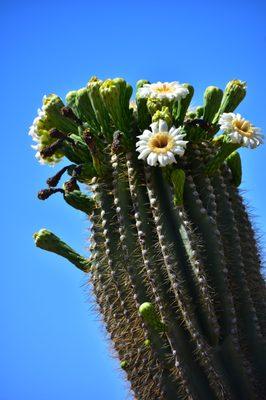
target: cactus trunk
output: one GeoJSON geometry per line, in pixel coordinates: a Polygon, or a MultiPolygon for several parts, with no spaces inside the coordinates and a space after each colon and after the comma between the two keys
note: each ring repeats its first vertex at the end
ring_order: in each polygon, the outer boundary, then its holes
{"type": "MultiPolygon", "coordinates": [[[[233,81],[227,88],[223,99],[221,90],[211,86],[205,98],[203,117],[191,119],[191,111],[186,111],[194,91],[183,86],[184,96],[187,90],[189,101],[152,99],[147,102],[141,91],[150,85],[142,80],[138,86],[138,111],[128,107],[131,91],[123,80],[108,80],[103,83],[94,77],[90,82],[86,99],[84,91],[71,92],[71,106],[76,116],[71,122],[70,130],[78,124],[79,142],[70,134],[65,142],[65,155],[70,153],[81,159],[77,166],[64,167],[58,179],[67,171],[73,178],[61,189],[44,189],[38,196],[44,199],[56,192],[63,192],[65,201],[87,214],[91,223],[90,260],[85,260],[64,243],[64,251],[58,251],[60,243],[58,237],[56,251],[42,231],[35,235],[36,245],[64,256],[83,270],[87,270],[97,306],[135,398],[139,400],[176,400],[180,399],[211,400],[263,400],[266,396],[265,372],[266,368],[265,339],[265,286],[261,272],[261,262],[255,235],[239,190],[236,185],[242,175],[232,167],[227,156],[241,146],[224,139],[214,141],[213,137],[219,128],[217,112],[226,101],[226,110],[230,111],[230,91],[232,87],[232,107],[238,104],[238,86],[243,99],[244,87],[240,81],[233,81]],[[162,127],[163,116],[180,125],[181,133],[189,141],[183,154],[167,166],[143,162],[136,151],[136,138],[150,121],[162,127]],[[92,196],[88,197],[79,191],[78,181],[88,185],[92,196]],[[81,94],[83,106],[79,109],[81,94]]],[[[157,138],[159,148],[165,146],[166,131],[162,130],[157,138]]],[[[68,129],[69,112],[63,123],[68,129]]],[[[57,127],[54,121],[47,129],[57,127]]],[[[237,166],[241,168],[239,154],[237,166]]],[[[55,241],[55,236],[51,234],[51,242],[55,241]]],[[[61,153],[54,156],[57,160],[61,153]]]]}

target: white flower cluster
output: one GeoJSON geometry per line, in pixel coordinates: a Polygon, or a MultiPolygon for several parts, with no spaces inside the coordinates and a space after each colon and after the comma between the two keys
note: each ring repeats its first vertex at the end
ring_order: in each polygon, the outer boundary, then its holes
{"type": "Polygon", "coordinates": [[[163,82],[165,83],[160,82],[149,84],[145,84],[140,88],[139,89],[137,95],[142,98],[153,98],[173,100],[178,100],[187,96],[189,92],[188,89],[183,86],[183,85],[176,81],[172,82],[163,82]]]}
{"type": "Polygon", "coordinates": [[[157,121],[159,122],[155,122],[150,125],[151,131],[146,129],[142,134],[138,136],[139,140],[136,144],[138,153],[140,153],[138,158],[140,159],[147,160],[148,165],[154,166],[159,165],[163,167],[169,164],[176,163],[175,155],[183,156],[186,146],[188,142],[183,140],[185,134],[182,134],[180,128],[176,129],[174,126],[169,130],[166,122],[162,120],[157,121]]]}
{"type": "Polygon", "coordinates": [[[49,130],[46,128],[44,123],[47,116],[45,109],[45,101],[47,98],[47,96],[43,96],[43,106],[37,110],[37,117],[34,119],[32,124],[29,129],[29,134],[32,138],[32,140],[37,143],[31,146],[36,152],[35,156],[41,164],[48,164],[54,166],[60,159],[62,157],[56,154],[48,158],[43,158],[41,154],[41,150],[48,145],[52,143],[49,134],[49,130]]]}
{"type": "Polygon", "coordinates": [[[232,143],[238,143],[245,147],[255,148],[263,143],[263,136],[261,132],[261,129],[254,126],[247,120],[242,117],[239,113],[235,114],[236,113],[223,113],[219,120],[220,128],[225,131],[226,134],[230,139],[232,143]]]}
{"type": "MultiPolygon", "coordinates": [[[[39,121],[45,116],[44,104],[41,108],[38,108],[37,113],[37,117],[35,117],[32,124],[29,129],[29,134],[32,138],[33,141],[37,143],[37,144],[30,146],[35,150],[37,150],[35,156],[41,164],[45,164],[45,160],[41,157],[40,152],[41,147],[39,134],[38,133],[38,125],[39,121]]],[[[43,104],[47,96],[45,95],[43,98],[43,104]]]]}

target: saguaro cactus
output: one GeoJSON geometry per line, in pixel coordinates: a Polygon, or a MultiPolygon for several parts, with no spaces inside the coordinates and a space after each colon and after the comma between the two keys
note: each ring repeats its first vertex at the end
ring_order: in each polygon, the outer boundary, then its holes
{"type": "Polygon", "coordinates": [[[61,193],[68,204],[88,215],[91,224],[90,257],[86,260],[48,230],[43,229],[34,235],[36,246],[59,254],[87,273],[93,289],[96,303],[136,399],[140,400],[215,399],[265,399],[265,330],[266,326],[265,311],[266,290],[261,271],[261,262],[255,234],[238,188],[241,181],[241,159],[237,150],[241,147],[255,148],[262,143],[261,131],[239,115],[232,113],[246,95],[246,83],[236,80],[230,81],[224,91],[211,85],[204,93],[203,104],[194,110],[189,108],[194,90],[191,85],[176,82],[151,84],[143,80],[137,83],[136,102],[130,102],[132,87],[121,78],[103,80],[93,77],[85,88],[67,93],[66,104],[55,94],[46,96],[30,131],[36,143],[37,157],[42,163],[55,164],[65,157],[72,163],[47,180],[48,187],[39,192],[38,197],[43,200],[56,193],[61,193]],[[61,189],[56,187],[64,173],[70,176],[61,189]],[[88,193],[81,192],[79,184],[88,185],[88,193]]]}

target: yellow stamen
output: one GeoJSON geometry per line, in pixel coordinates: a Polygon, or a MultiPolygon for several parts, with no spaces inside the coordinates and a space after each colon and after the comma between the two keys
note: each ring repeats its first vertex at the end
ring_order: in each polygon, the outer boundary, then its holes
{"type": "Polygon", "coordinates": [[[243,136],[250,138],[254,136],[254,131],[253,127],[250,122],[246,120],[243,118],[241,118],[241,119],[233,121],[233,125],[234,127],[237,131],[239,133],[243,136]]]}
{"type": "Polygon", "coordinates": [[[156,91],[160,93],[168,93],[172,91],[172,87],[171,89],[170,85],[164,84],[161,85],[155,88],[155,92],[156,91]]]}
{"type": "Polygon", "coordinates": [[[148,146],[151,151],[156,153],[159,154],[164,154],[171,150],[173,148],[174,144],[174,140],[173,140],[172,136],[167,133],[163,132],[158,132],[158,133],[151,137],[148,142],[148,146]]]}

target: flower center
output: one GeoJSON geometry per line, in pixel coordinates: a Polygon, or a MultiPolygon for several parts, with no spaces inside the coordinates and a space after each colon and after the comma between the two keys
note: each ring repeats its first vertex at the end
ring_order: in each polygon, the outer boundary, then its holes
{"type": "Polygon", "coordinates": [[[173,138],[168,133],[162,132],[158,132],[158,133],[151,137],[148,142],[148,146],[152,152],[154,152],[158,154],[162,154],[166,153],[173,148],[174,144],[173,138]]]}
{"type": "Polygon", "coordinates": [[[243,136],[250,137],[248,138],[253,137],[254,133],[254,130],[250,122],[242,118],[243,119],[233,121],[233,125],[236,130],[243,136]]]}
{"type": "Polygon", "coordinates": [[[155,88],[155,92],[156,91],[160,93],[168,93],[172,91],[171,87],[169,86],[171,85],[163,84],[155,88]]]}

